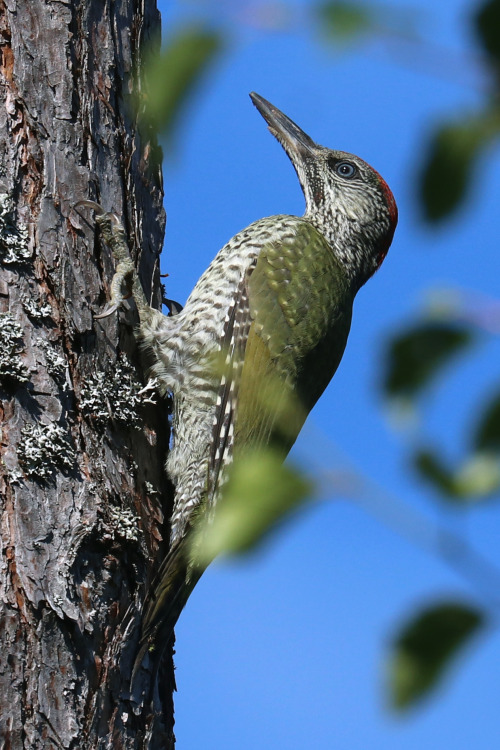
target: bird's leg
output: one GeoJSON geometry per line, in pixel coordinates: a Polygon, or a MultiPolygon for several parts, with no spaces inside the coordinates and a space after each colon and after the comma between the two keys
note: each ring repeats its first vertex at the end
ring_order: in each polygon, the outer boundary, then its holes
{"type": "Polygon", "coordinates": [[[104,211],[100,205],[92,201],[84,200],[78,202],[76,206],[86,206],[93,209],[96,214],[96,221],[99,226],[104,240],[110,248],[117,263],[114,276],[111,283],[111,291],[110,300],[103,313],[93,316],[97,319],[106,318],[119,309],[124,300],[133,297],[139,312],[141,320],[152,312],[147,302],[128,248],[123,225],[116,214],[104,211]]]}

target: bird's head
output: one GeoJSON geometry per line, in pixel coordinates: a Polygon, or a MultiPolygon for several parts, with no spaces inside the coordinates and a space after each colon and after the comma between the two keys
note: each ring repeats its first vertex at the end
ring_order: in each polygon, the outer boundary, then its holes
{"type": "Polygon", "coordinates": [[[359,157],[341,151],[331,150],[317,144],[291,120],[273,105],[257,94],[251,93],[251,99],[268,124],[269,129],[281,144],[289,157],[297,173],[306,201],[306,209],[304,217],[318,228],[326,238],[351,279],[356,292],[381,265],[389,249],[397,223],[398,212],[395,200],[387,184],[377,172],[359,157]]]}

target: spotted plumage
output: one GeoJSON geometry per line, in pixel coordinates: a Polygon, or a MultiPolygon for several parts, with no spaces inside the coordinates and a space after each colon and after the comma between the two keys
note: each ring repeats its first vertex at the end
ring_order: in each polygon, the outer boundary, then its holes
{"type": "MultiPolygon", "coordinates": [[[[202,572],[190,558],[188,540],[200,514],[214,512],[227,469],[234,456],[251,446],[273,444],[285,457],[297,436],[306,417],[336,371],[342,357],[350,327],[352,304],[356,293],[381,264],[389,248],[397,221],[397,208],[391,192],[379,174],[357,156],[316,145],[296,124],[259,95],[251,94],[253,102],[288,155],[298,175],[307,202],[304,217],[281,215],[258,220],[232,238],[222,249],[199,280],[180,314],[167,318],[148,308],[126,253],[114,252],[119,261],[114,288],[116,292],[127,278],[140,312],[142,344],[153,358],[152,375],[156,377],[162,392],[174,394],[174,443],[166,465],[176,489],[171,525],[171,550],[162,563],[145,603],[138,666],[147,648],[155,647],[157,660],[192,589],[202,572]],[[299,406],[289,411],[290,398],[299,406]]],[[[105,214],[98,219],[110,236],[120,228],[105,214]]],[[[118,292],[110,309],[115,309],[120,301],[118,292]]]]}

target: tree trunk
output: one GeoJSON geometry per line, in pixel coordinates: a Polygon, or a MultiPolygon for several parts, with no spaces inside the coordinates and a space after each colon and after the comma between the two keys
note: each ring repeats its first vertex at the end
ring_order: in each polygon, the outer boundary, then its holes
{"type": "Polygon", "coordinates": [[[101,321],[92,317],[104,308],[113,271],[112,260],[96,234],[90,211],[74,207],[81,199],[91,199],[123,216],[133,253],[140,258],[141,281],[154,306],[161,304],[158,266],[164,228],[158,149],[154,134],[138,134],[130,98],[139,85],[137,73],[145,45],[159,36],[159,17],[155,0],[0,0],[0,471],[2,562],[0,584],[0,728],[3,748],[173,748],[173,672],[170,653],[162,669],[162,687],[144,713],[130,700],[129,681],[137,641],[140,604],[155,561],[164,551],[171,494],[163,467],[169,438],[164,404],[148,405],[131,328],[113,316],[101,321]]]}

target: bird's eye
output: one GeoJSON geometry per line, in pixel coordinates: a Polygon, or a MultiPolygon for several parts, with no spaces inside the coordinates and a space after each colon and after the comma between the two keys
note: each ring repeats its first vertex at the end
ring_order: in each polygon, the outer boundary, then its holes
{"type": "Polygon", "coordinates": [[[352,178],[356,174],[357,170],[356,166],[352,163],[347,161],[342,161],[336,163],[334,167],[334,171],[341,177],[346,178],[352,178]]]}

